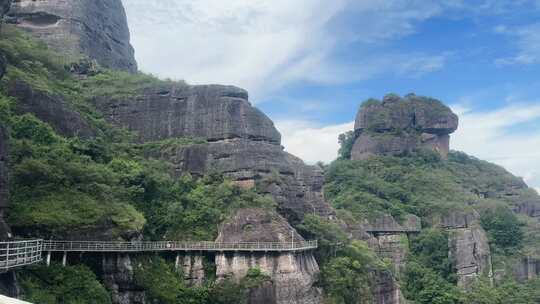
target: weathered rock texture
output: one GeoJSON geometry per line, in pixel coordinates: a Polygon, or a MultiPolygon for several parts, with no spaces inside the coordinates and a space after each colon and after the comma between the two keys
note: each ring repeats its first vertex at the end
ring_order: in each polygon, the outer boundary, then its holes
{"type": "MultiPolygon", "coordinates": [[[[237,280],[243,278],[250,268],[258,267],[271,278],[271,283],[267,283],[250,295],[250,304],[272,303],[281,304],[313,304],[320,303],[321,297],[321,290],[313,285],[319,274],[319,268],[311,252],[289,253],[252,253],[216,254],[216,273],[218,278],[230,277],[237,280]]],[[[272,211],[261,209],[241,209],[232,217],[220,226],[217,242],[237,242],[241,241],[248,242],[257,241],[280,242],[295,241],[303,241],[302,237],[295,232],[285,219],[272,211]]]]}
{"type": "Polygon", "coordinates": [[[421,228],[421,222],[420,218],[411,214],[407,214],[405,218],[402,223],[398,223],[391,215],[384,215],[368,220],[370,221],[366,220],[361,224],[361,228],[367,232],[374,233],[374,234],[381,233],[386,233],[384,234],[393,233],[397,234],[404,233],[409,233],[420,232],[421,228]]]}
{"type": "MultiPolygon", "coordinates": [[[[194,255],[189,254],[187,255],[177,257],[181,260],[182,273],[185,281],[188,286],[200,286],[204,283],[205,275],[204,267],[203,262],[203,256],[194,254],[194,255]]],[[[180,263],[180,261],[177,262],[180,263]]]]}
{"type": "Polygon", "coordinates": [[[130,256],[125,254],[114,254],[104,254],[102,257],[102,269],[101,278],[106,288],[110,290],[113,303],[118,304],[145,304],[145,293],[143,289],[135,284],[134,283],[134,270],[130,256]]]}
{"type": "Polygon", "coordinates": [[[15,0],[12,5],[8,17],[8,21],[16,24],[21,28],[42,39],[53,49],[65,55],[68,60],[75,61],[84,56],[94,59],[100,64],[105,67],[133,72],[137,71],[137,66],[134,56],[134,51],[130,43],[130,37],[125,12],[120,0],[15,0]]]}
{"type": "Polygon", "coordinates": [[[41,120],[47,123],[53,127],[55,131],[64,136],[71,137],[76,136],[86,138],[93,136],[95,132],[83,117],[66,102],[61,96],[55,95],[35,89],[23,81],[17,80],[8,84],[7,94],[16,98],[18,102],[15,109],[18,114],[31,113],[41,120]]]}
{"type": "Polygon", "coordinates": [[[467,288],[480,276],[484,275],[490,278],[492,277],[491,262],[491,258],[489,246],[485,231],[479,225],[478,227],[454,229],[449,240],[450,257],[455,260],[458,279],[458,286],[467,288]]]}
{"type": "Polygon", "coordinates": [[[446,157],[449,151],[449,134],[453,133],[458,127],[458,117],[447,107],[437,100],[410,94],[403,98],[395,95],[386,95],[382,101],[372,99],[362,104],[355,121],[355,130],[357,137],[351,152],[351,158],[355,160],[363,159],[375,155],[397,155],[413,151],[421,147],[425,147],[438,152],[442,157],[446,157]]]}
{"type": "Polygon", "coordinates": [[[519,281],[523,281],[536,279],[536,278],[540,277],[540,258],[536,257],[523,257],[521,260],[514,264],[512,268],[514,277],[519,281]]]}
{"type": "Polygon", "coordinates": [[[458,285],[466,289],[480,276],[484,276],[492,280],[493,273],[490,249],[486,233],[480,225],[478,221],[479,215],[475,212],[456,211],[450,213],[441,219],[438,226],[449,230],[449,257],[455,262],[458,281],[458,285]]]}
{"type": "Polygon", "coordinates": [[[0,121],[0,240],[5,240],[11,236],[10,230],[5,221],[5,217],[8,206],[9,199],[8,184],[8,135],[6,130],[0,121]]]}
{"type": "Polygon", "coordinates": [[[143,91],[132,97],[114,99],[102,97],[94,100],[97,107],[111,124],[137,132],[139,140],[143,142],[182,137],[196,137],[205,139],[207,143],[161,151],[155,156],[168,161],[173,165],[176,174],[190,173],[200,175],[210,172],[218,172],[224,174],[244,187],[256,186],[260,192],[271,194],[279,204],[280,213],[286,216],[293,223],[299,222],[305,213],[315,213],[325,217],[330,217],[333,212],[322,196],[323,177],[322,170],[314,166],[307,166],[299,159],[285,152],[280,145],[280,135],[274,126],[272,121],[249,103],[247,92],[236,87],[215,85],[193,86],[182,84],[171,85],[163,84],[143,91]]]}
{"type": "Polygon", "coordinates": [[[406,303],[400,287],[396,278],[401,276],[405,268],[405,259],[408,252],[408,242],[406,234],[390,234],[378,235],[367,240],[369,245],[377,254],[381,258],[386,259],[392,262],[393,270],[392,272],[384,271],[379,271],[374,274],[376,282],[375,288],[373,292],[374,298],[376,304],[399,304],[406,303]]]}
{"type": "MultiPolygon", "coordinates": [[[[0,122],[0,239],[7,239],[10,235],[9,229],[4,219],[8,204],[9,195],[8,188],[8,156],[9,152],[8,137],[6,127],[1,120],[0,122]]],[[[0,0],[0,20],[9,9],[12,0],[0,0]]],[[[4,75],[6,70],[7,62],[4,56],[0,52],[0,80],[4,75]]]]}

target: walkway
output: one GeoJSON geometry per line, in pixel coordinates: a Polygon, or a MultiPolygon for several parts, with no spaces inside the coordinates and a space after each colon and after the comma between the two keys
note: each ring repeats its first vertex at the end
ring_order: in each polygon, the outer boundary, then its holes
{"type": "Polygon", "coordinates": [[[0,242],[0,270],[4,270],[38,263],[42,261],[42,252],[47,252],[47,265],[50,261],[50,252],[64,252],[63,263],[64,265],[67,252],[106,252],[111,253],[118,252],[122,253],[139,252],[161,252],[165,251],[176,252],[291,252],[296,252],[316,249],[318,246],[317,241],[265,242],[214,242],[170,241],[148,242],[116,242],[94,241],[69,241],[39,240],[20,240],[22,241],[0,242]]]}
{"type": "Polygon", "coordinates": [[[109,242],[87,241],[56,241],[48,240],[43,242],[43,251],[60,252],[137,252],[182,251],[186,252],[193,251],[220,252],[252,252],[256,251],[265,252],[284,252],[312,250],[317,248],[317,241],[278,242],[215,242],[201,241],[197,242],[189,241],[169,241],[147,242],[109,242]]]}
{"type": "Polygon", "coordinates": [[[43,240],[23,240],[21,241],[0,242],[0,270],[5,270],[17,267],[34,264],[42,261],[42,250],[43,240]]]}

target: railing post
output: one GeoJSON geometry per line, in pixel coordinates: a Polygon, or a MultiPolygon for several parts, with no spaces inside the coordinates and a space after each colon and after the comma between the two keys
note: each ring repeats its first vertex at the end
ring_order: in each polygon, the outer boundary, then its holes
{"type": "Polygon", "coordinates": [[[6,268],[9,268],[10,258],[10,243],[8,243],[10,242],[6,243],[6,268]]]}

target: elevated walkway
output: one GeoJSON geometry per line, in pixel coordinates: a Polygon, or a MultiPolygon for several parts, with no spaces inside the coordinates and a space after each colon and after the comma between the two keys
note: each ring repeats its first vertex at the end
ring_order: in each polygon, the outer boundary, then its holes
{"type": "Polygon", "coordinates": [[[0,242],[0,270],[8,270],[12,268],[35,264],[42,261],[42,252],[43,240],[22,240],[18,241],[0,242]]]}
{"type": "Polygon", "coordinates": [[[71,252],[135,253],[140,252],[235,252],[298,252],[316,249],[318,246],[317,241],[265,242],[212,242],[202,241],[198,242],[186,241],[131,242],[84,241],[67,241],[45,240],[37,239],[39,240],[24,240],[18,241],[0,242],[0,271],[38,263],[42,261],[42,253],[47,251],[47,265],[50,261],[51,252],[64,252],[63,263],[65,266],[66,260],[66,253],[71,252]]]}
{"type": "Polygon", "coordinates": [[[216,242],[200,241],[202,242],[182,241],[137,242],[111,242],[77,241],[57,241],[47,240],[43,242],[43,251],[58,252],[153,252],[166,251],[183,252],[195,251],[218,252],[236,252],[240,251],[249,252],[259,251],[264,252],[272,252],[303,251],[317,249],[317,241],[281,242],[216,242]]]}

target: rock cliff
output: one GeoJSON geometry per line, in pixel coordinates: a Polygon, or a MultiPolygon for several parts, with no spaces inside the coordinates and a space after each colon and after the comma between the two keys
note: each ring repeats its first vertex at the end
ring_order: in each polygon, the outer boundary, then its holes
{"type": "Polygon", "coordinates": [[[451,230],[449,238],[449,246],[450,250],[449,255],[456,263],[457,276],[458,280],[458,286],[462,287],[466,289],[470,287],[473,282],[478,278],[482,276],[492,279],[493,275],[492,270],[492,265],[489,245],[486,233],[481,227],[476,225],[469,228],[460,228],[451,230]]]}
{"type": "Polygon", "coordinates": [[[421,147],[425,147],[438,152],[442,157],[446,157],[449,151],[449,135],[457,129],[458,123],[458,117],[447,107],[437,100],[410,94],[402,98],[395,95],[386,95],[382,101],[371,99],[362,104],[355,121],[355,132],[357,136],[351,152],[351,158],[355,160],[364,159],[373,155],[397,155],[413,151],[421,147]]]}
{"type": "Polygon", "coordinates": [[[82,138],[86,138],[94,136],[95,132],[79,112],[73,109],[71,105],[66,102],[62,96],[49,93],[39,89],[34,88],[24,81],[17,80],[7,85],[7,94],[16,98],[18,102],[16,103],[15,111],[20,114],[27,113],[31,113],[41,120],[51,125],[59,134],[69,137],[77,136],[82,138]]]}
{"type": "Polygon", "coordinates": [[[4,240],[10,237],[10,231],[4,219],[5,217],[8,205],[8,164],[8,135],[6,130],[0,121],[0,240],[4,240]]]}
{"type": "Polygon", "coordinates": [[[182,84],[167,84],[163,83],[138,93],[134,96],[117,98],[103,97],[95,98],[93,102],[111,124],[137,132],[139,141],[144,142],[183,137],[195,137],[204,139],[208,143],[171,149],[156,156],[172,163],[176,174],[190,173],[200,175],[210,172],[218,172],[224,174],[241,185],[247,187],[256,187],[261,192],[271,194],[279,204],[280,213],[294,223],[299,222],[305,213],[315,213],[325,217],[332,216],[332,210],[323,198],[322,187],[324,180],[322,172],[318,167],[305,165],[301,160],[285,152],[280,144],[281,136],[270,119],[249,103],[247,91],[235,87],[215,85],[193,86],[182,84]]]}
{"type": "Polygon", "coordinates": [[[116,254],[106,254],[102,256],[101,271],[102,271],[101,276],[104,284],[111,293],[112,302],[118,304],[143,304],[147,303],[145,299],[145,291],[134,282],[134,271],[131,256],[124,254],[116,254]]]}
{"type": "MultiPolygon", "coordinates": [[[[8,205],[9,194],[8,187],[8,168],[9,140],[6,128],[4,122],[0,121],[0,240],[5,239],[11,236],[9,228],[4,220],[8,205]]],[[[11,0],[0,0],[0,20],[3,18],[4,14],[8,12],[11,4],[11,0]]],[[[3,54],[0,51],[0,79],[3,77],[6,71],[7,61],[3,54]]]]}
{"type": "MultiPolygon", "coordinates": [[[[267,284],[250,295],[250,304],[272,303],[279,304],[316,304],[321,302],[321,290],[314,286],[319,273],[319,268],[311,252],[296,253],[292,252],[271,254],[267,253],[254,253],[216,254],[216,271],[218,278],[231,277],[238,280],[245,276],[250,268],[258,267],[271,278],[271,284],[267,284]]],[[[261,209],[240,209],[220,226],[217,242],[252,242],[256,241],[271,242],[305,241],[289,224],[285,219],[272,211],[261,209]]]]}
{"type": "Polygon", "coordinates": [[[479,220],[480,216],[476,210],[455,210],[450,211],[446,214],[433,219],[431,225],[435,227],[445,229],[449,232],[448,239],[449,256],[455,264],[458,286],[467,290],[478,277],[484,277],[493,280],[493,272],[491,252],[486,231],[481,226],[479,220]]]}
{"type": "Polygon", "coordinates": [[[43,40],[53,49],[64,54],[67,60],[75,61],[84,56],[94,59],[100,64],[105,67],[133,72],[137,71],[137,66],[134,56],[134,51],[129,41],[130,36],[124,9],[120,0],[73,0],[69,1],[63,0],[15,0],[12,5],[8,17],[8,21],[15,24],[39,38],[43,40]]]}

